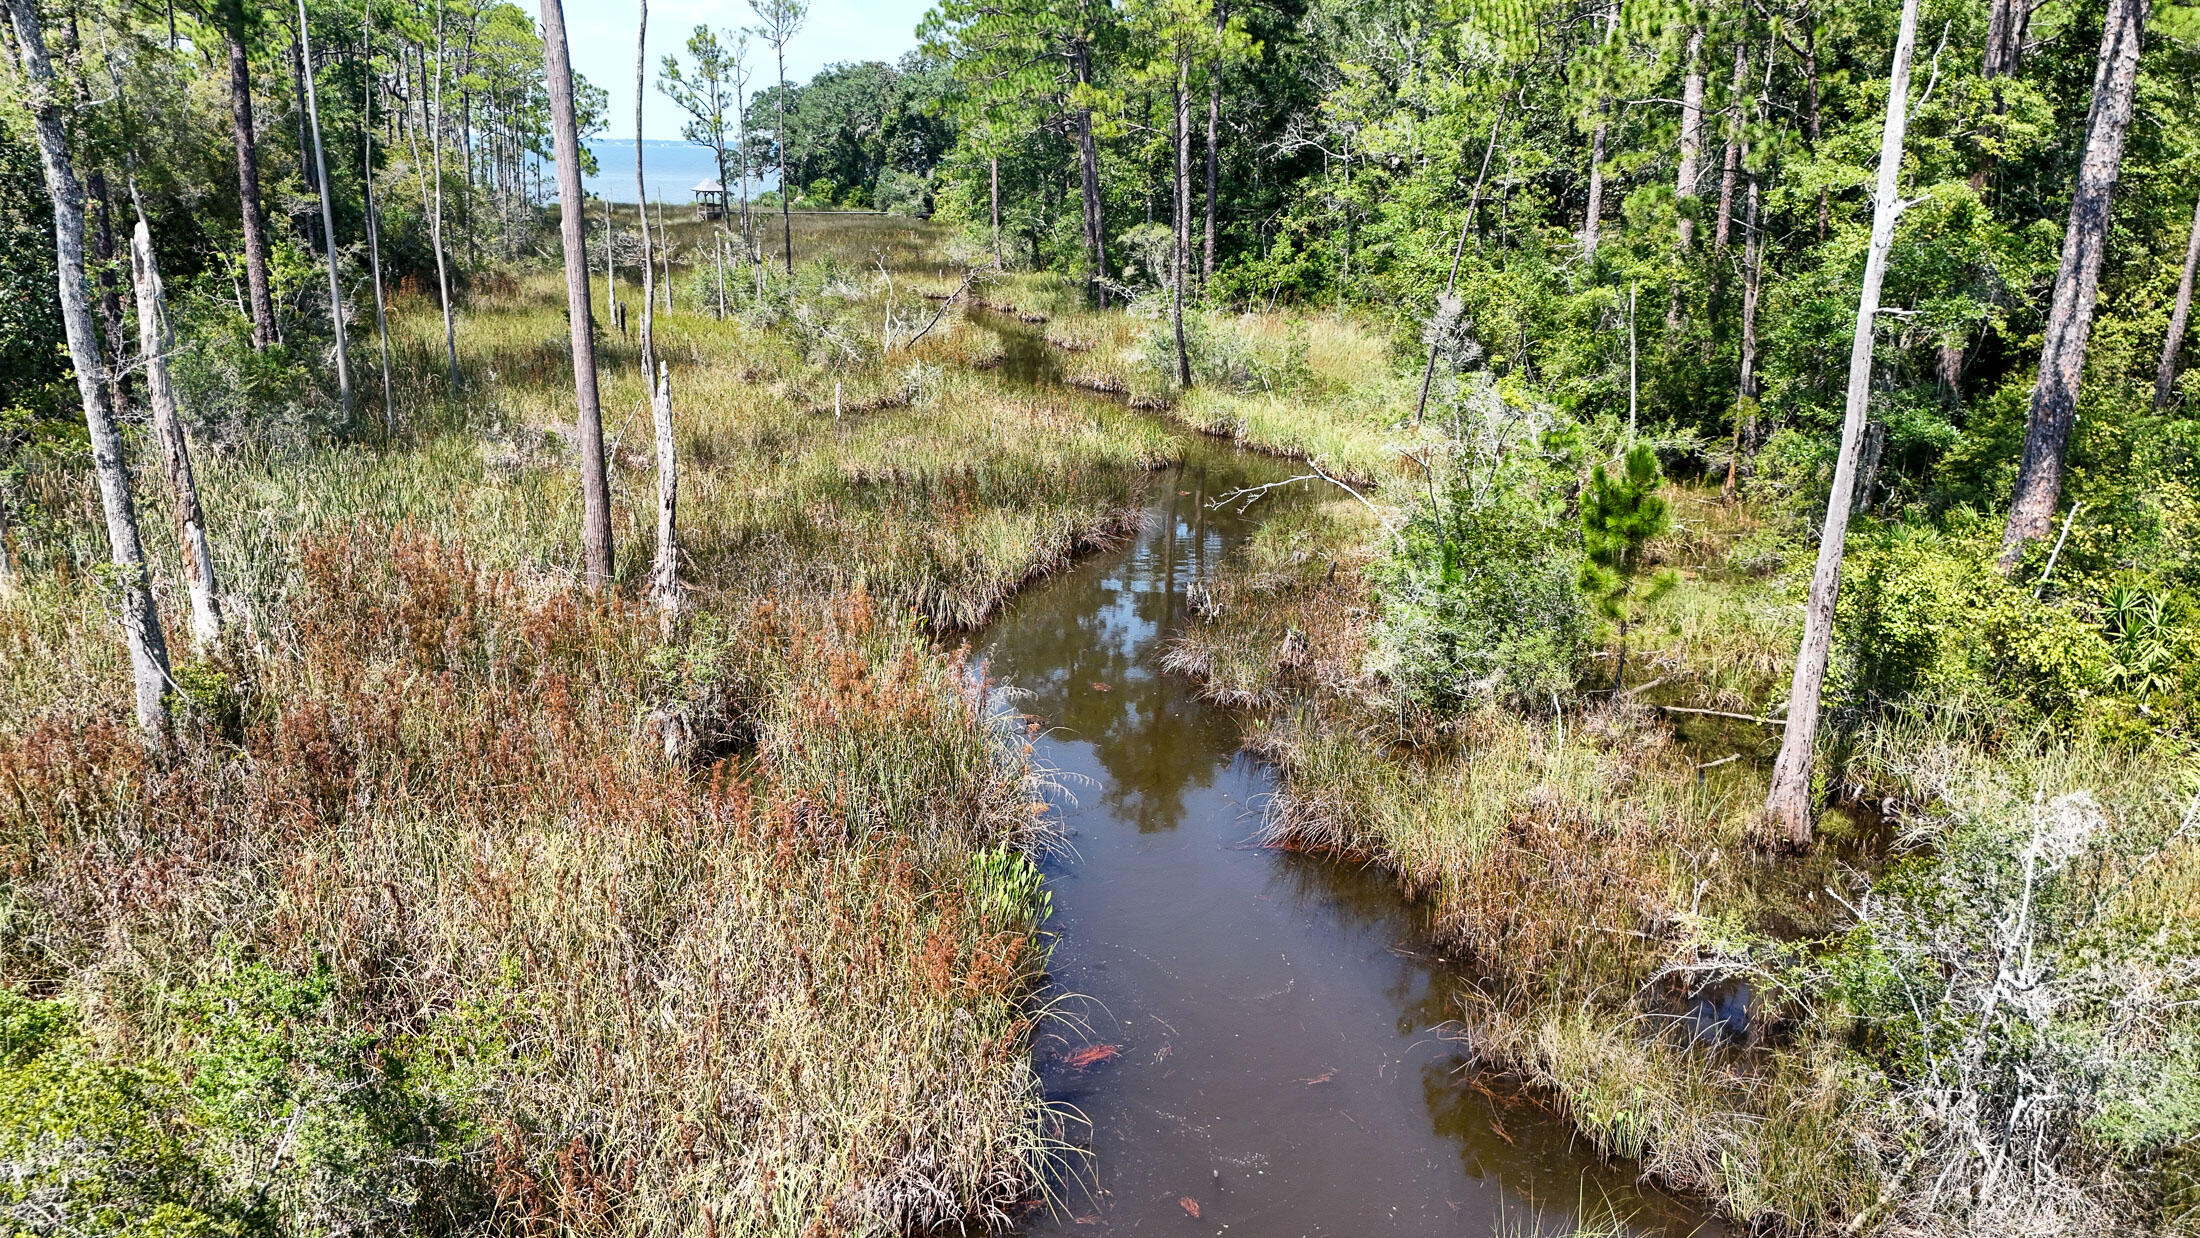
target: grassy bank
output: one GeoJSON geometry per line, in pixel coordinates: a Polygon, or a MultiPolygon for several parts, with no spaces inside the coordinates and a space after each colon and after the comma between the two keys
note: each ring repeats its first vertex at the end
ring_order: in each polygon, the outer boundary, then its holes
{"type": "MultiPolygon", "coordinates": [[[[1798,621],[1776,531],[1755,508],[1684,487],[1671,494],[1677,522],[1651,553],[1680,579],[1633,632],[1628,692],[1610,692],[1612,632],[1592,647],[1578,684],[1547,699],[1439,710],[1410,698],[1384,627],[1399,604],[1381,582],[1392,536],[1362,505],[1340,499],[1268,528],[1209,589],[1206,606],[1169,655],[1217,701],[1248,708],[1248,741],[1279,765],[1287,786],[1269,812],[1270,842],[1381,865],[1431,907],[1437,931],[1480,975],[1479,996],[1459,1012],[1477,1058],[1537,1089],[1598,1147],[1752,1225],[1776,1231],[2077,1232],[2103,1214],[2135,1227],[2175,1226],[2190,1156],[2171,1107],[2182,1103],[2181,1020],[2154,985],[2181,986],[2189,920],[2186,759],[2172,736],[2136,744],[2051,724],[2017,724],[2006,704],[1911,701],[1836,715],[1819,845],[1801,856],[1773,851],[1757,820],[1780,731],[1748,718],[1776,712],[1798,621]],[[2020,955],[2044,998],[2015,1015],[1990,996],[2020,955]],[[2044,1153],[2000,1160],[1976,1150],[1997,1129],[2032,1130],[2044,1153]],[[2047,1079],[2069,1092],[2043,1112],[2021,1100],[2047,1079]]],[[[1406,486],[1392,487],[1393,517],[1416,502],[1406,486]]]]}
{"type": "MultiPolygon", "coordinates": [[[[690,227],[658,346],[673,366],[688,609],[671,627],[631,599],[653,550],[654,482],[634,346],[611,334],[602,356],[620,586],[594,597],[575,584],[578,517],[562,280],[528,267],[478,281],[458,316],[459,386],[446,385],[438,307],[415,294],[396,307],[397,434],[326,432],[310,399],[201,423],[200,474],[232,631],[216,648],[185,650],[170,539],[152,538],[182,717],[173,751],[148,754],[130,733],[122,650],[108,630],[95,499],[78,461],[53,456],[25,478],[42,520],[14,531],[23,576],[0,604],[0,850],[6,853],[0,1155],[20,1171],[4,1191],[89,1233],[134,1232],[151,1216],[174,1232],[434,1232],[496,1227],[581,1233],[892,1233],[1001,1218],[1036,1187],[1056,1131],[1030,1071],[1031,987],[1040,970],[1036,779],[1021,732],[990,719],[940,635],[979,621],[1021,582],[1123,529],[1146,472],[1176,451],[1148,417],[1021,389],[986,372],[999,342],[953,313],[911,345],[938,307],[920,294],[948,268],[913,257],[936,238],[897,220],[797,220],[802,266],[725,320],[703,312],[716,270],[690,227]]],[[[148,528],[169,520],[162,486],[143,485],[148,528]]]]}

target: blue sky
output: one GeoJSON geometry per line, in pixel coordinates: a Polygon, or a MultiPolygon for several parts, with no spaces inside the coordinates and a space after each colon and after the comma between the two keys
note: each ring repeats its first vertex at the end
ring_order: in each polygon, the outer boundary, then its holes
{"type": "MultiPolygon", "coordinates": [[[[790,82],[805,82],[827,63],[876,59],[890,62],[916,46],[914,30],[930,6],[930,0],[812,0],[807,24],[788,47],[787,72],[790,82]]],[[[635,81],[635,40],[637,9],[634,0],[566,0],[565,11],[575,70],[609,92],[611,112],[606,136],[632,136],[635,81]]],[[[644,136],[653,139],[679,139],[683,114],[655,88],[657,68],[665,54],[680,51],[695,24],[707,24],[716,29],[753,25],[756,19],[745,0],[651,0],[649,22],[650,85],[644,111],[644,136]]],[[[750,63],[756,74],[752,87],[760,88],[777,80],[769,46],[752,38],[750,63]]]]}

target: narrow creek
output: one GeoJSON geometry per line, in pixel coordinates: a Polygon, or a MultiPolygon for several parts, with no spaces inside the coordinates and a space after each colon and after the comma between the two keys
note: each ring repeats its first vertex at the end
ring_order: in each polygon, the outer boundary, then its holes
{"type": "MultiPolygon", "coordinates": [[[[1638,1185],[1628,1167],[1602,1163],[1549,1113],[1481,1085],[1446,1032],[1462,979],[1430,951],[1419,914],[1380,873],[1258,845],[1262,809],[1275,784],[1269,769],[1240,750],[1238,724],[1157,665],[1167,640],[1183,621],[1186,585],[1218,568],[1274,504],[1305,500],[1277,491],[1248,517],[1214,503],[1230,490],[1291,475],[1287,464],[1192,435],[1184,464],[1153,479],[1142,529],[1130,542],[1027,590],[986,630],[975,651],[1013,706],[1047,726],[1035,753],[1059,784],[1052,798],[1064,844],[1048,861],[1053,990],[1060,1011],[1084,1028],[1045,1027],[1036,1053],[1050,1098],[1090,1121],[1067,1132],[1090,1152],[1024,1229],[1031,1235],[1159,1231],[1287,1235],[1520,1235],[1570,1233],[1576,1220],[1621,1219],[1639,1234],[1705,1233],[1700,1213],[1638,1185]]],[[[1003,336],[1009,377],[1044,385],[1059,377],[1038,333],[983,316],[1003,336]]]]}

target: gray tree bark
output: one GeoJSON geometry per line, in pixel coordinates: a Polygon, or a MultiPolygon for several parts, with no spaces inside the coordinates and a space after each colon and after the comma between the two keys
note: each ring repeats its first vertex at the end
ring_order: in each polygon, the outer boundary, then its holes
{"type": "Polygon", "coordinates": [[[2180,350],[2188,328],[2195,283],[2196,269],[2200,269],[2200,201],[2196,201],[2192,230],[2189,236],[2181,276],[2156,375],[2153,405],[2157,411],[2168,408],[2173,392],[2180,350]]]}
{"type": "MultiPolygon", "coordinates": [[[[1201,276],[1203,288],[1213,279],[1216,257],[1217,200],[1219,173],[1219,117],[1221,90],[1221,64],[1218,56],[1209,73],[1206,139],[1206,154],[1201,276]]],[[[1218,3],[1215,7],[1217,43],[1226,28],[1226,8],[1218,3]]]]}
{"type": "Polygon", "coordinates": [[[1701,55],[1705,32],[1701,24],[1691,27],[1688,36],[1680,122],[1679,153],[1675,192],[1683,207],[1678,223],[1679,246],[1684,252],[1691,248],[1697,224],[1687,208],[1697,198],[1700,179],[1702,114],[1705,85],[1701,55]]]}
{"type": "Polygon", "coordinates": [[[581,454],[582,520],[584,578],[592,589],[611,582],[613,565],[610,508],[594,350],[585,239],[585,223],[572,74],[561,0],[541,0],[546,74],[561,211],[561,226],[581,454]]]}
{"type": "Polygon", "coordinates": [[[2110,0],[2096,71],[2086,146],[2081,162],[2046,327],[2043,350],[2000,559],[2004,571],[2013,570],[2026,543],[2048,534],[2058,505],[2064,462],[2072,428],[2111,219],[2112,196],[2133,111],[2142,40],[2149,0],[2110,0]]]}
{"type": "Polygon", "coordinates": [[[1908,93],[1920,0],[1904,0],[1894,55],[1879,161],[1873,223],[1853,337],[1841,442],[1806,607],[1804,631],[1792,678],[1783,737],[1764,811],[1792,846],[1808,847],[1813,835],[1812,769],[1823,682],[1829,658],[1846,528],[1853,503],[1859,448],[1869,411],[1869,391],[1879,299],[1896,227],[1904,207],[1897,193],[1909,104],[1908,93]]]}
{"type": "Polygon", "coordinates": [[[175,391],[164,359],[173,349],[173,335],[166,320],[164,295],[147,223],[140,208],[132,239],[132,271],[138,319],[140,350],[156,429],[173,494],[181,557],[192,609],[191,629],[194,641],[203,651],[219,640],[222,620],[214,562],[175,391]]]}
{"type": "Polygon", "coordinates": [[[131,659],[136,718],[149,743],[165,742],[167,719],[163,696],[169,677],[169,662],[161,624],[152,594],[121,437],[106,404],[98,346],[84,270],[84,194],[72,162],[43,30],[33,0],[7,0],[47,190],[53,207],[58,291],[68,350],[84,412],[113,562],[121,595],[121,618],[131,659]]]}
{"type": "Polygon", "coordinates": [[[1729,247],[1732,212],[1738,181],[1743,148],[1743,91],[1748,67],[1746,43],[1737,31],[1735,61],[1730,87],[1727,138],[1723,161],[1719,203],[1715,222],[1713,244],[1715,254],[1723,255],[1729,247]]]}
{"type": "Polygon", "coordinates": [[[680,600],[676,515],[677,495],[677,468],[668,369],[653,352],[654,283],[643,150],[643,103],[647,96],[646,30],[647,26],[647,0],[640,0],[637,43],[637,92],[635,114],[638,213],[645,256],[643,267],[643,292],[639,336],[643,379],[650,392],[655,443],[658,490],[657,548],[652,568],[650,590],[660,609],[669,615],[677,611],[680,600]]]}
{"type": "Polygon", "coordinates": [[[444,81],[445,75],[444,0],[437,0],[435,75],[430,126],[430,153],[434,166],[434,190],[431,220],[447,355],[447,385],[453,392],[459,388],[458,366],[455,351],[455,327],[443,229],[444,215],[444,180],[442,158],[444,135],[444,81]]]}
{"type": "Polygon", "coordinates": [[[245,33],[242,0],[225,0],[222,9],[229,73],[228,80],[240,202],[240,208],[254,348],[263,350],[276,342],[277,336],[268,265],[268,244],[265,219],[261,204],[256,139],[251,96],[251,76],[244,43],[245,33]]]}
{"type": "Polygon", "coordinates": [[[374,195],[373,150],[375,80],[371,70],[373,53],[371,32],[372,6],[370,1],[362,5],[364,12],[362,56],[368,68],[368,79],[365,90],[363,130],[363,202],[380,349],[380,368],[385,430],[394,435],[395,424],[385,292],[379,253],[378,210],[374,195]]]}
{"type": "Polygon", "coordinates": [[[1190,185],[1189,54],[1180,44],[1177,53],[1177,80],[1174,95],[1175,127],[1175,195],[1174,214],[1175,232],[1174,257],[1175,275],[1172,292],[1172,315],[1178,360],[1180,387],[1189,389],[1193,382],[1184,325],[1184,298],[1190,271],[1190,185]]]}
{"type": "Polygon", "coordinates": [[[317,89],[314,79],[310,38],[304,0],[298,0],[300,69],[305,91],[306,116],[312,139],[312,150],[323,225],[330,307],[340,399],[348,423],[355,411],[348,355],[348,343],[338,265],[337,244],[333,229],[333,213],[317,107],[317,89]]]}

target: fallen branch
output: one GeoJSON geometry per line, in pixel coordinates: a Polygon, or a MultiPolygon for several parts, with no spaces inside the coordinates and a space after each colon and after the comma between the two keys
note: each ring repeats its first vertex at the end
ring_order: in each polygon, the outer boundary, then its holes
{"type": "Polygon", "coordinates": [[[1787,720],[1783,718],[1773,718],[1741,713],[1701,708],[1659,704],[1652,707],[1672,712],[1726,718],[1765,725],[1786,726],[1787,720]]]}
{"type": "Polygon", "coordinates": [[[1402,539],[1402,529],[1391,525],[1382,512],[1364,495],[1350,485],[1320,469],[1319,464],[1309,458],[1307,465],[1312,472],[1273,482],[1230,491],[1220,496],[1210,504],[1211,508],[1218,509],[1233,503],[1238,505],[1237,510],[1242,513],[1269,491],[1280,487],[1317,480],[1324,481],[1342,490],[1366,507],[1385,531],[1393,537],[1402,539]]]}
{"type": "Polygon", "coordinates": [[[933,328],[956,298],[967,289],[977,273],[984,268],[972,267],[957,288],[942,301],[932,317],[923,328],[900,345],[903,349],[911,348],[933,328]]]}

